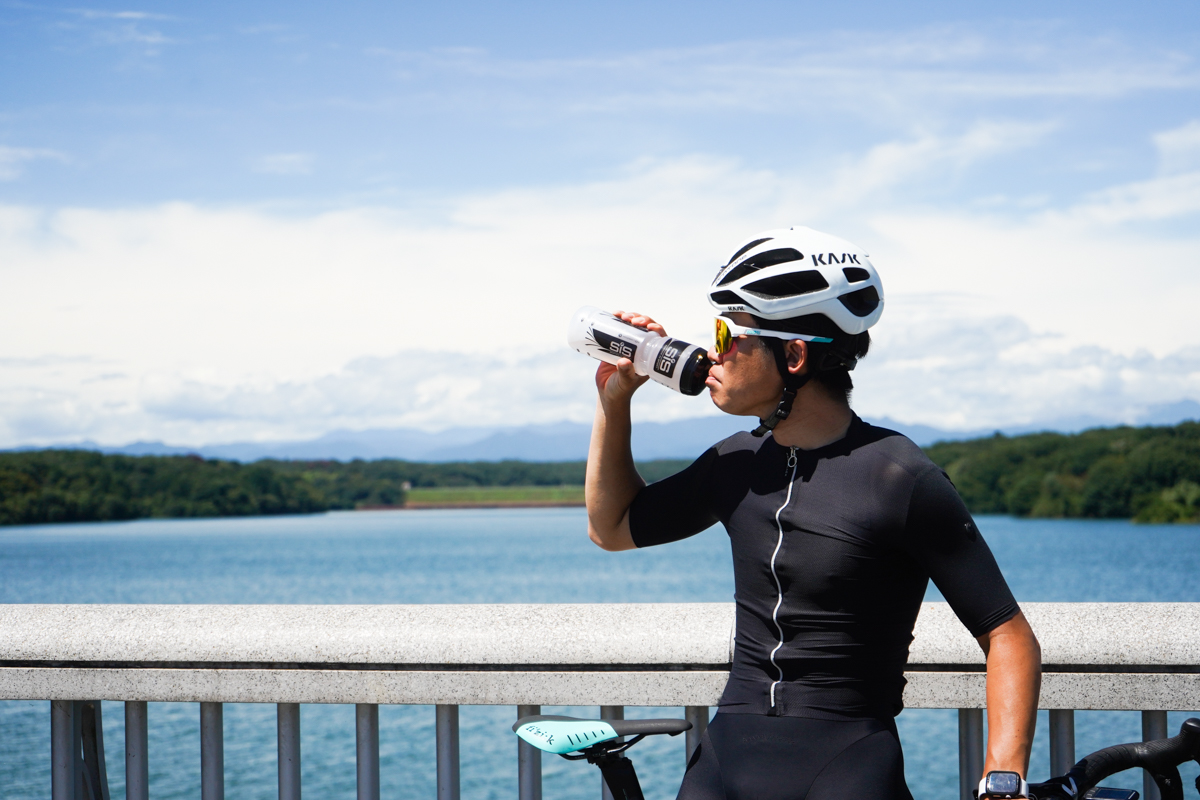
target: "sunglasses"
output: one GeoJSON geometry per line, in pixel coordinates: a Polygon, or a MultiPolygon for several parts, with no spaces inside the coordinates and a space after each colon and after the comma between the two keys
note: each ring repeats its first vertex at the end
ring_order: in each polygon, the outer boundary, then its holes
{"type": "Polygon", "coordinates": [[[831,343],[832,339],[825,337],[789,332],[785,332],[753,328],[738,325],[726,317],[719,316],[715,318],[715,330],[714,351],[719,355],[726,355],[732,348],[734,339],[744,335],[777,338],[787,340],[802,340],[808,342],[831,343]]]}

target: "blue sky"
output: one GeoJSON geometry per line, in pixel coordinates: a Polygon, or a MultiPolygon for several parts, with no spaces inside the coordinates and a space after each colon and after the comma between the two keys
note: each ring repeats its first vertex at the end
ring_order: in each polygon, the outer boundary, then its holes
{"type": "MultiPolygon", "coordinates": [[[[0,6],[4,85],[0,129],[23,177],[0,186],[5,201],[108,206],[177,200],[316,208],[366,203],[420,204],[429,197],[485,188],[599,179],[640,158],[702,153],[735,157],[748,167],[788,171],[897,134],[954,129],[975,118],[1024,120],[1056,126],[1037,150],[957,176],[1006,194],[1028,191],[1031,173],[1052,200],[1143,175],[1156,157],[1146,132],[1187,123],[1194,89],[1199,12],[1194,3],[1156,3],[1149,12],[1124,4],[1007,4],[1000,18],[991,4],[640,4],[391,4],[359,5],[236,3],[63,6],[11,3],[0,6]]],[[[937,194],[962,192],[953,185],[928,188],[937,194]]]]}
{"type": "MultiPolygon", "coordinates": [[[[811,224],[867,246],[884,278],[889,307],[856,395],[862,411],[945,427],[1020,424],[1083,412],[1123,420],[1149,405],[1200,397],[1200,334],[1191,318],[1200,287],[1200,6],[1194,3],[1007,3],[846,4],[744,3],[465,4],[163,3],[69,5],[0,3],[0,282],[0,446],[94,439],[117,443],[143,437],[189,443],[310,436],[338,427],[515,423],[590,418],[589,365],[560,345],[567,313],[582,303],[645,308],[682,335],[705,337],[709,312],[700,294],[713,266],[745,235],[780,224],[811,224]]],[[[638,400],[644,419],[713,413],[709,405],[647,389],[638,400]]]]}

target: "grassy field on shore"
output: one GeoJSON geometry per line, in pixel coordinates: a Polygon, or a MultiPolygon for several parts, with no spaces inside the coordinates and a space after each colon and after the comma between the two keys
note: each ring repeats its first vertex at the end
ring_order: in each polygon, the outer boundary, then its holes
{"type": "Polygon", "coordinates": [[[406,493],[405,507],[414,508],[441,506],[448,507],[546,505],[584,505],[583,486],[564,485],[560,486],[502,486],[480,487],[415,487],[406,493]]]}

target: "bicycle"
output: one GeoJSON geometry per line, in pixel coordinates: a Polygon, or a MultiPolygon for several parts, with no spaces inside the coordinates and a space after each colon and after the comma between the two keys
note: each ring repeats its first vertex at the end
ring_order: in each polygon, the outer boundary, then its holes
{"type": "MultiPolygon", "coordinates": [[[[624,753],[647,736],[663,734],[674,736],[691,729],[691,723],[680,719],[600,720],[551,715],[537,715],[522,718],[513,725],[513,730],[522,740],[543,751],[559,755],[568,760],[585,760],[598,766],[614,800],[645,800],[634,767],[624,753]]],[[[1082,758],[1064,775],[1028,785],[1030,800],[1138,800],[1139,792],[1098,786],[1101,780],[1127,769],[1139,767],[1150,773],[1164,800],[1185,800],[1178,766],[1190,760],[1200,761],[1200,719],[1192,718],[1184,722],[1178,735],[1165,739],[1116,745],[1101,749],[1082,758]]],[[[1199,776],[1195,788],[1200,792],[1199,776]]]]}

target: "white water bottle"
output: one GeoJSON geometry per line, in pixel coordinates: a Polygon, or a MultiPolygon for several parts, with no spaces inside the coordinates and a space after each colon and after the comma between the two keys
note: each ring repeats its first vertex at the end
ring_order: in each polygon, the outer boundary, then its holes
{"type": "Polygon", "coordinates": [[[612,314],[591,306],[584,306],[574,313],[568,329],[568,343],[576,351],[614,365],[621,358],[631,359],[636,372],[685,395],[697,395],[703,390],[711,363],[704,348],[631,325],[612,314]]]}

